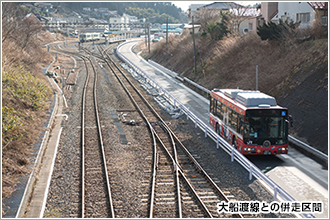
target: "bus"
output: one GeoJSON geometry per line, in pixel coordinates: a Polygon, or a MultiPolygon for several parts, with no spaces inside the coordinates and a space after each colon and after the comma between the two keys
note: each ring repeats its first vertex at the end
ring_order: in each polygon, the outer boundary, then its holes
{"type": "Polygon", "coordinates": [[[253,91],[237,89],[215,89],[211,91],[210,100],[210,113],[209,122],[215,131],[229,143],[244,155],[265,155],[288,154],[288,127],[289,119],[287,108],[281,107],[277,105],[275,98],[263,93],[259,91],[253,91]]]}

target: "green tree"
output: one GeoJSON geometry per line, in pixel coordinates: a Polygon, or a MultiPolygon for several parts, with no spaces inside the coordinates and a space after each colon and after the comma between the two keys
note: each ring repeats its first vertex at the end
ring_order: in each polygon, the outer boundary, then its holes
{"type": "Polygon", "coordinates": [[[288,22],[287,20],[284,22],[280,19],[278,24],[271,22],[266,23],[262,26],[257,27],[257,33],[263,41],[264,40],[274,40],[278,41],[283,39],[283,37],[289,33],[291,33],[299,26],[300,22],[296,23],[292,22],[294,21],[288,22]]]}
{"type": "Polygon", "coordinates": [[[220,40],[229,33],[228,26],[227,28],[228,22],[228,13],[223,13],[221,10],[220,12],[221,22],[211,23],[207,26],[207,32],[210,33],[212,39],[215,40],[220,40]]]}
{"type": "Polygon", "coordinates": [[[139,8],[135,8],[129,7],[130,8],[126,8],[125,13],[130,15],[135,16],[139,18],[146,18],[147,21],[153,23],[163,23],[165,22],[167,17],[168,17],[169,23],[179,23],[179,20],[169,15],[164,13],[162,14],[156,13],[154,9],[150,8],[144,9],[139,8]]]}

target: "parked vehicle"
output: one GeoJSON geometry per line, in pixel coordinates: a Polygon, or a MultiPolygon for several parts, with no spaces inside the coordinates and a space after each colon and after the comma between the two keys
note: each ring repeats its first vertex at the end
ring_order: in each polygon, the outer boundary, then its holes
{"type": "Polygon", "coordinates": [[[46,75],[52,78],[57,78],[58,76],[58,74],[54,71],[47,71],[46,75]]]}

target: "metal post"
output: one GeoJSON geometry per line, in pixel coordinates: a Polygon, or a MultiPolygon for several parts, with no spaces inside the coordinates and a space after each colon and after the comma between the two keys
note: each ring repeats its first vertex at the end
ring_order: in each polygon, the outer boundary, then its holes
{"type": "Polygon", "coordinates": [[[62,95],[64,95],[64,76],[62,76],[62,95]]]}
{"type": "Polygon", "coordinates": [[[274,201],[277,201],[277,192],[278,190],[276,186],[274,189],[274,201]]]}
{"type": "Polygon", "coordinates": [[[194,25],[194,16],[192,16],[192,22],[193,36],[193,45],[194,49],[193,47],[194,51],[193,49],[194,53],[194,67],[195,75],[197,73],[196,64],[196,59],[195,44],[195,40],[194,25]]]}
{"type": "Polygon", "coordinates": [[[252,167],[250,165],[249,170],[249,180],[252,180],[252,167]]]}
{"type": "Polygon", "coordinates": [[[145,24],[145,44],[147,48],[147,24],[145,24]]]}
{"type": "Polygon", "coordinates": [[[148,49],[150,55],[150,24],[148,24],[148,49]]]}
{"type": "Polygon", "coordinates": [[[168,18],[167,16],[166,23],[166,62],[168,59],[168,18]]]}
{"type": "Polygon", "coordinates": [[[256,67],[256,91],[258,91],[258,64],[256,67]]]}
{"type": "Polygon", "coordinates": [[[66,44],[67,46],[67,42],[68,32],[68,28],[66,28],[66,44]]]}

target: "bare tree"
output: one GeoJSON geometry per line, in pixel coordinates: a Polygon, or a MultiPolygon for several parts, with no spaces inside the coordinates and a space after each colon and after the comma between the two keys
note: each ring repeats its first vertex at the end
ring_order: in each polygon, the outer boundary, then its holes
{"type": "Polygon", "coordinates": [[[11,2],[2,2],[2,42],[3,44],[5,40],[12,38],[14,35],[15,37],[15,32],[19,29],[20,23],[22,19],[22,14],[18,7],[17,3],[11,2]]]}
{"type": "Polygon", "coordinates": [[[237,4],[231,4],[230,14],[229,15],[229,19],[231,26],[232,27],[228,27],[232,33],[234,33],[237,35],[239,35],[239,30],[240,26],[244,21],[249,19],[258,15],[257,9],[249,6],[245,6],[237,4]]]}
{"type": "Polygon", "coordinates": [[[22,26],[21,28],[22,34],[20,39],[17,39],[21,46],[22,50],[25,49],[28,44],[32,42],[31,41],[32,37],[38,33],[40,33],[42,29],[42,26],[38,19],[32,14],[30,14],[25,17],[24,18],[22,22],[22,26]]]}
{"type": "Polygon", "coordinates": [[[20,8],[18,4],[13,2],[8,2],[6,3],[2,3],[2,43],[9,39],[14,40],[20,46],[23,51],[31,41],[32,37],[38,33],[42,31],[42,26],[39,20],[32,14],[24,15],[24,11],[20,8]]]}
{"type": "Polygon", "coordinates": [[[201,26],[201,30],[202,32],[206,32],[207,30],[207,28],[210,23],[214,23],[222,21],[219,15],[219,10],[205,9],[202,8],[196,12],[195,13],[198,18],[198,20],[201,26]]]}

